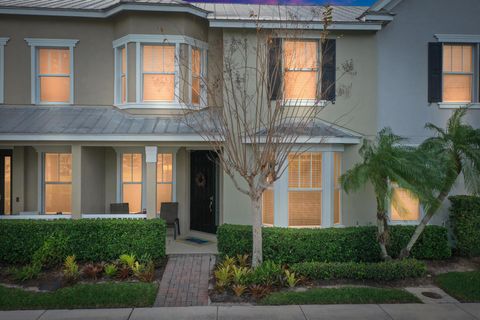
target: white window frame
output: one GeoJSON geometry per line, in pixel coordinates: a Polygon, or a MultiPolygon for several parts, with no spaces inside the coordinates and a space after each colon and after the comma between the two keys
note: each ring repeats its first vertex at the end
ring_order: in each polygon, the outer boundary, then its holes
{"type": "MultiPolygon", "coordinates": [[[[113,48],[115,49],[121,46],[128,46],[129,43],[134,43],[136,60],[135,65],[136,70],[135,79],[135,102],[120,103],[118,85],[119,77],[115,76],[115,88],[117,88],[117,92],[115,92],[115,98],[116,106],[122,109],[181,109],[183,106],[179,100],[180,92],[180,67],[178,61],[180,54],[180,44],[186,44],[189,48],[193,46],[201,49],[204,54],[203,62],[205,66],[205,74],[206,72],[206,59],[208,48],[208,43],[187,36],[171,35],[132,34],[130,34],[113,41],[113,48]],[[143,45],[175,45],[175,90],[173,102],[155,101],[143,101],[143,45]]],[[[115,73],[117,76],[120,72],[118,63],[115,63],[115,73]]],[[[190,50],[187,51],[190,54],[190,50]]],[[[127,68],[128,71],[128,63],[127,68]]]]}
{"type": "Polygon", "coordinates": [[[117,190],[116,201],[119,203],[123,202],[123,154],[142,154],[142,166],[141,199],[141,210],[146,209],[146,155],[145,148],[128,147],[124,148],[115,148],[117,155],[117,190]]]}
{"type": "MultiPolygon", "coordinates": [[[[292,149],[292,152],[309,152],[313,153],[318,152],[322,152],[322,181],[321,226],[304,226],[307,228],[319,228],[342,227],[343,217],[342,206],[340,206],[340,224],[334,224],[334,152],[342,153],[343,158],[344,146],[342,145],[327,144],[320,146],[299,146],[292,149]]],[[[288,162],[287,166],[281,177],[275,182],[273,187],[274,193],[274,226],[296,228],[303,228],[300,226],[289,227],[288,210],[288,191],[296,189],[289,188],[288,181],[288,162]]],[[[305,190],[304,187],[298,190],[305,190]]],[[[268,224],[264,226],[272,226],[268,224]]]]}
{"type": "Polygon", "coordinates": [[[5,53],[4,48],[8,41],[9,41],[9,37],[0,37],[0,104],[4,104],[4,84],[5,74],[4,65],[5,53]]]}
{"type": "MultiPolygon", "coordinates": [[[[158,163],[158,155],[163,154],[171,154],[172,156],[172,181],[171,183],[159,182],[158,181],[156,176],[156,193],[158,190],[158,185],[163,184],[171,185],[172,187],[172,202],[176,202],[177,200],[176,187],[176,167],[177,169],[176,162],[176,155],[177,151],[176,149],[168,148],[158,148],[157,157],[157,165],[158,163]]],[[[158,214],[160,212],[160,208],[156,209],[158,214]]],[[[157,174],[158,176],[158,171],[157,174]]]]}
{"type": "MultiPolygon", "coordinates": [[[[339,222],[335,224],[335,217],[333,216],[332,224],[335,226],[343,226],[343,213],[342,209],[343,209],[342,203],[343,197],[343,190],[339,182],[338,183],[338,188],[336,188],[335,187],[335,180],[333,182],[334,187],[333,188],[333,194],[334,196],[336,190],[338,189],[339,193],[339,222]]],[[[333,158],[335,155],[335,153],[338,153],[340,157],[340,166],[339,170],[340,174],[341,175],[343,171],[343,156],[344,156],[343,152],[334,152],[333,158]]],[[[335,159],[334,157],[333,169],[334,170],[335,170],[335,159]]],[[[335,179],[335,172],[333,171],[333,179],[335,179]]],[[[335,203],[333,203],[332,205],[333,211],[335,203]]]]}
{"type": "MultiPolygon", "coordinates": [[[[456,43],[442,43],[442,57],[445,52],[445,46],[451,46],[455,45],[464,46],[468,46],[472,47],[472,72],[463,72],[446,71],[442,69],[442,101],[444,98],[444,89],[443,85],[444,81],[446,75],[455,75],[470,76],[472,77],[471,88],[471,102],[444,102],[447,104],[462,104],[466,105],[474,103],[478,100],[478,90],[476,90],[478,83],[477,77],[478,73],[478,67],[476,61],[475,63],[478,50],[478,44],[474,45],[470,44],[456,43]]],[[[463,55],[462,57],[462,63],[463,61],[463,55]]],[[[442,63],[443,65],[443,58],[442,63]]]]}
{"type": "MultiPolygon", "coordinates": [[[[446,109],[454,109],[467,107],[471,109],[480,109],[480,92],[479,88],[480,76],[480,65],[479,61],[480,55],[480,35],[445,34],[434,34],[435,38],[442,43],[442,57],[444,45],[473,45],[473,52],[472,57],[474,61],[472,65],[473,66],[472,97],[472,102],[468,103],[448,102],[439,102],[438,104],[439,108],[446,109]]],[[[443,99],[443,78],[445,73],[442,69],[442,101],[443,99]]],[[[442,60],[442,67],[443,65],[443,58],[442,60]]]]}
{"type": "Polygon", "coordinates": [[[74,105],[74,48],[79,40],[71,39],[47,39],[29,38],[25,38],[25,40],[31,49],[31,103],[37,105],[65,105],[67,104],[74,105]],[[38,50],[41,48],[53,48],[63,49],[68,48],[70,55],[70,93],[69,102],[41,102],[40,99],[39,72],[39,65],[38,61],[39,57],[38,50]]]}
{"type": "Polygon", "coordinates": [[[125,103],[129,103],[128,102],[128,86],[129,88],[128,81],[129,77],[128,72],[128,44],[124,44],[114,48],[114,66],[115,64],[114,73],[115,77],[114,84],[114,103],[117,105],[125,104],[122,100],[122,77],[125,76],[126,85],[125,86],[125,103]],[[122,52],[121,54],[122,49],[125,49],[125,60],[126,67],[125,74],[123,74],[122,69],[122,52]]]}
{"type": "MultiPolygon", "coordinates": [[[[392,205],[390,201],[388,204],[388,224],[391,225],[418,225],[419,223],[423,218],[425,213],[422,205],[419,201],[419,216],[417,220],[393,220],[392,217],[392,205]]],[[[391,184],[390,188],[398,188],[398,187],[392,184],[391,184]]]]}

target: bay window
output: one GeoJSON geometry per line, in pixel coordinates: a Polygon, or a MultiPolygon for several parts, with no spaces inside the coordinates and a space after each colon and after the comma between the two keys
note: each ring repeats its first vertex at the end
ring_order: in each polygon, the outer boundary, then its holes
{"type": "Polygon", "coordinates": [[[143,178],[143,157],[141,153],[122,153],[122,169],[121,173],[122,189],[122,202],[129,204],[129,213],[138,213],[142,212],[142,200],[143,178]]]}
{"type": "Polygon", "coordinates": [[[126,46],[124,46],[121,50],[121,72],[120,76],[121,80],[120,79],[121,86],[120,91],[121,89],[121,103],[126,103],[127,99],[127,63],[126,46]]]}
{"type": "Polygon", "coordinates": [[[417,222],[420,218],[420,204],[419,199],[410,193],[406,190],[393,185],[393,193],[390,208],[391,217],[390,218],[392,222],[417,222]]]}
{"type": "Polygon", "coordinates": [[[173,202],[173,189],[174,185],[173,180],[174,180],[173,173],[173,153],[161,153],[157,155],[157,211],[159,211],[161,207],[161,203],[166,202],[173,202]]]}
{"type": "Polygon", "coordinates": [[[176,79],[175,64],[175,57],[176,45],[143,45],[142,64],[142,85],[143,91],[142,100],[145,102],[159,101],[164,102],[173,102],[175,99],[175,83],[176,79]]]}
{"type": "Polygon", "coordinates": [[[321,226],[322,200],[322,153],[303,153],[295,156],[289,156],[288,181],[288,226],[321,226]]]}
{"type": "Polygon", "coordinates": [[[72,189],[72,159],[71,154],[65,153],[45,153],[44,158],[44,210],[46,214],[71,213],[72,189]]]}
{"type": "Polygon", "coordinates": [[[192,76],[191,83],[191,103],[194,105],[200,105],[201,95],[201,59],[202,57],[201,50],[197,48],[192,48],[191,53],[191,78],[192,76]]]}
{"type": "Polygon", "coordinates": [[[469,103],[473,101],[474,68],[473,57],[473,45],[449,44],[443,44],[443,102],[452,103],[469,103]]]}
{"type": "Polygon", "coordinates": [[[0,104],[4,103],[4,77],[4,64],[5,66],[4,60],[4,56],[5,46],[9,40],[9,38],[7,37],[0,37],[0,104]]]}

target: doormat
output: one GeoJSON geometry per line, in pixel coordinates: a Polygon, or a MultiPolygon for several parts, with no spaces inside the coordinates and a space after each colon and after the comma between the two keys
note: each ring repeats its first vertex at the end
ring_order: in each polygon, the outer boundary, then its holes
{"type": "Polygon", "coordinates": [[[191,237],[187,237],[183,239],[181,239],[181,240],[190,244],[203,245],[210,243],[210,241],[208,240],[203,239],[195,237],[189,236],[191,237]]]}

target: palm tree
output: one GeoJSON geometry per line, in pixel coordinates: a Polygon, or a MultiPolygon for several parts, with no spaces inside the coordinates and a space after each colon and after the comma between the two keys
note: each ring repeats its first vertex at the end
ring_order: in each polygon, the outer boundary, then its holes
{"type": "Polygon", "coordinates": [[[436,213],[454,185],[459,175],[463,174],[466,190],[476,195],[480,193],[480,130],[472,127],[462,122],[467,110],[463,108],[455,111],[447,123],[446,129],[440,128],[430,123],[426,124],[426,128],[435,131],[435,136],[425,140],[419,148],[436,154],[438,158],[442,158],[444,162],[442,166],[444,180],[436,195],[436,200],[432,206],[425,210],[425,215],[420,223],[416,228],[406,247],[401,250],[400,258],[404,258],[409,256],[411,250],[432,217],[436,213]]]}
{"type": "Polygon", "coordinates": [[[435,187],[439,180],[434,171],[436,167],[435,159],[428,154],[423,154],[413,147],[402,145],[405,139],[392,133],[391,129],[385,128],[378,133],[375,141],[364,140],[363,144],[359,151],[363,161],[355,166],[340,177],[342,188],[348,193],[356,190],[370,182],[373,186],[376,197],[378,238],[382,259],[386,260],[391,259],[386,248],[388,240],[388,206],[392,197],[392,183],[418,197],[422,202],[429,206],[432,200],[427,191],[435,187]]]}

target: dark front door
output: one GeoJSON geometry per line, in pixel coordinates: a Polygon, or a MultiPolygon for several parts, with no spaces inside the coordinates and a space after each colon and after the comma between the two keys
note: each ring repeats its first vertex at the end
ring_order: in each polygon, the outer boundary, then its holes
{"type": "Polygon", "coordinates": [[[192,151],[190,159],[190,205],[190,229],[211,233],[216,233],[216,207],[217,203],[216,194],[217,185],[216,180],[216,173],[217,169],[216,164],[216,156],[214,152],[206,151],[192,151]]]}
{"type": "Polygon", "coordinates": [[[12,186],[12,154],[11,150],[0,150],[0,214],[11,214],[12,206],[11,188],[12,186]]]}

